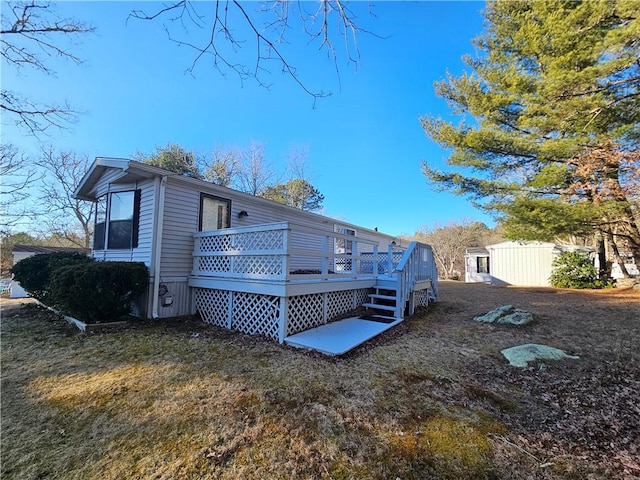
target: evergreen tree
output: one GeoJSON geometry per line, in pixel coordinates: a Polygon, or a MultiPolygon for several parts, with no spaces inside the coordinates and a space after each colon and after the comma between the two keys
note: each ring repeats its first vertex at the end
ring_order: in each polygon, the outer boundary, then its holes
{"type": "Polygon", "coordinates": [[[156,147],[156,151],[151,154],[136,153],[134,156],[137,161],[168,170],[184,176],[201,179],[203,178],[194,152],[188,150],[177,144],[168,143],[165,147],[156,147]]]}
{"type": "Polygon", "coordinates": [[[550,240],[565,235],[597,235],[611,240],[614,246],[633,251],[636,261],[640,262],[640,218],[638,214],[640,193],[640,36],[640,2],[636,0],[574,2],[538,0],[489,2],[485,12],[487,30],[474,41],[481,54],[476,58],[465,57],[465,62],[474,71],[457,77],[451,75],[436,84],[436,91],[460,118],[459,122],[428,116],[420,119],[427,135],[451,151],[447,162],[451,169],[444,171],[423,162],[423,172],[436,186],[464,195],[502,220],[509,238],[550,240]]]}
{"type": "Polygon", "coordinates": [[[283,184],[279,184],[272,187],[267,187],[262,196],[271,200],[295,207],[302,210],[311,211],[319,210],[325,197],[315,187],[305,180],[298,178],[294,178],[283,184]]]}

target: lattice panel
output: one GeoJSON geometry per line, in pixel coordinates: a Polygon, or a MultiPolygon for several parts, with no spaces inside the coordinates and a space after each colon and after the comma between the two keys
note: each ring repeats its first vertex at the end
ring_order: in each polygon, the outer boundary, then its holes
{"type": "Polygon", "coordinates": [[[428,307],[429,303],[429,294],[428,290],[424,289],[426,290],[419,290],[415,292],[414,297],[415,306],[426,307],[428,307]]]}
{"type": "Polygon", "coordinates": [[[232,235],[231,244],[231,249],[240,251],[247,250],[277,250],[283,248],[283,230],[272,230],[270,231],[250,232],[232,235]]]}
{"type": "Polygon", "coordinates": [[[392,268],[395,269],[398,265],[402,259],[404,252],[393,252],[392,255],[392,268]]]}
{"type": "Polygon", "coordinates": [[[196,288],[195,295],[196,307],[204,322],[212,324],[221,327],[227,327],[228,303],[230,294],[226,291],[210,289],[196,288]]]}
{"type": "Polygon", "coordinates": [[[273,275],[277,275],[282,274],[282,261],[280,256],[239,256],[234,258],[233,269],[234,273],[268,274],[273,275]]]}
{"type": "Polygon", "coordinates": [[[327,319],[331,319],[347,312],[353,310],[353,290],[346,291],[328,292],[327,295],[327,319]]]}
{"type": "Polygon", "coordinates": [[[232,328],[251,335],[263,335],[278,340],[279,336],[278,320],[279,318],[279,297],[239,292],[234,293],[232,323],[232,328]]]}
{"type": "Polygon", "coordinates": [[[373,293],[374,289],[361,289],[357,290],[353,290],[354,295],[355,305],[357,307],[363,306],[362,305],[367,302],[370,301],[369,294],[373,293]]]}
{"type": "Polygon", "coordinates": [[[312,294],[289,297],[288,302],[288,322],[286,331],[286,335],[292,335],[296,333],[316,327],[325,323],[323,316],[323,296],[320,294],[312,294]]]}
{"type": "Polygon", "coordinates": [[[197,266],[199,271],[217,272],[230,272],[230,257],[222,256],[207,256],[205,257],[198,257],[197,266]]]}
{"type": "MultiPolygon", "coordinates": [[[[374,262],[372,261],[365,260],[360,263],[360,273],[373,273],[374,269],[374,262]]],[[[377,269],[377,274],[385,274],[387,270],[387,266],[386,262],[379,261],[377,269]]]]}
{"type": "Polygon", "coordinates": [[[210,236],[200,237],[199,241],[200,245],[199,251],[201,252],[207,253],[212,252],[225,252],[230,250],[231,246],[231,239],[230,235],[227,234],[223,235],[214,235],[210,236]]]}

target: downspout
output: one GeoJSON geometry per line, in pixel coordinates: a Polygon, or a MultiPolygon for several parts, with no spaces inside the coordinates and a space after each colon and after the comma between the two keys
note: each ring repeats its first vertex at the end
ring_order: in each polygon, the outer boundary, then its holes
{"type": "Polygon", "coordinates": [[[161,255],[163,224],[164,211],[167,176],[163,176],[160,183],[159,196],[157,215],[157,225],[155,235],[155,243],[153,247],[154,259],[154,275],[152,309],[152,318],[156,320],[159,316],[158,311],[159,291],[160,277],[161,255]]]}

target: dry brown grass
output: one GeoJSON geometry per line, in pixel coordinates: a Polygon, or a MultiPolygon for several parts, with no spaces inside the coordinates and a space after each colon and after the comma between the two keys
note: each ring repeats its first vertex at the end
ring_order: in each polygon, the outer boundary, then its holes
{"type": "Polygon", "coordinates": [[[640,292],[614,290],[581,292],[563,290],[492,287],[443,282],[438,304],[345,356],[334,359],[207,326],[191,318],[144,324],[118,332],[84,335],[38,307],[2,308],[2,395],[1,478],[121,479],[125,478],[192,479],[387,479],[636,478],[640,475],[637,403],[639,392],[640,292]],[[498,351],[522,343],[545,343],[581,356],[581,360],[550,363],[543,368],[518,369],[508,366],[498,351]],[[523,328],[477,324],[471,318],[507,302],[532,312],[537,321],[523,328]]]}

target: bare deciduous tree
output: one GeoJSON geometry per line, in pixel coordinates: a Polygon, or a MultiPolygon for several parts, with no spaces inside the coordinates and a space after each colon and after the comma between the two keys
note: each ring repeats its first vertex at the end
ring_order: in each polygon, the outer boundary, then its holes
{"type": "Polygon", "coordinates": [[[249,147],[244,153],[243,167],[239,173],[238,178],[238,190],[257,196],[259,196],[264,192],[266,188],[276,183],[274,170],[272,165],[266,161],[264,144],[257,142],[252,142],[249,147]]]}
{"type": "Polygon", "coordinates": [[[48,235],[54,234],[82,247],[90,247],[95,203],[76,199],[74,193],[90,164],[88,157],[81,157],[72,152],[57,152],[51,147],[43,149],[41,158],[35,163],[46,173],[40,190],[42,203],[45,207],[41,217],[43,221],[42,226],[48,235]]]}
{"type": "Polygon", "coordinates": [[[268,65],[274,65],[293,80],[304,92],[316,99],[330,94],[309,88],[294,65],[290,61],[286,51],[290,30],[302,30],[311,43],[317,44],[319,50],[325,50],[338,73],[338,52],[333,44],[337,38],[343,43],[346,57],[349,62],[356,64],[359,58],[357,38],[359,33],[371,33],[356,23],[357,16],[343,0],[325,0],[317,2],[294,2],[283,0],[271,2],[242,2],[238,0],[220,0],[213,2],[198,2],[184,0],[172,2],[151,12],[140,10],[133,10],[129,17],[145,20],[166,19],[165,29],[170,40],[193,49],[196,56],[188,70],[192,74],[198,63],[207,57],[211,58],[213,66],[223,74],[233,71],[242,82],[252,79],[262,86],[269,87],[265,77],[270,73],[268,65]],[[237,61],[239,49],[253,44],[255,64],[251,65],[237,61]],[[173,30],[174,25],[181,25],[183,33],[177,36],[173,30]],[[196,38],[199,32],[204,33],[200,38],[196,38]],[[255,5],[259,8],[248,8],[255,5]]]}
{"type": "Polygon", "coordinates": [[[226,187],[232,187],[236,181],[239,174],[242,168],[242,151],[237,148],[224,149],[219,145],[208,155],[203,156],[200,162],[204,173],[204,178],[209,182],[226,187]]]}
{"type": "MultiPolygon", "coordinates": [[[[76,36],[93,31],[94,28],[72,18],[58,18],[52,5],[48,3],[32,0],[27,2],[7,2],[3,5],[0,35],[0,54],[5,65],[17,69],[30,68],[48,75],[55,73],[47,62],[47,57],[61,57],[77,64],[82,63],[81,59],[72,53],[66,44],[76,36]]],[[[76,117],[76,112],[72,110],[68,103],[52,104],[44,103],[30,98],[18,92],[2,89],[0,96],[0,110],[15,119],[15,123],[35,136],[52,126],[62,128],[76,117]]]]}
{"type": "Polygon", "coordinates": [[[11,144],[0,144],[0,218],[0,234],[5,235],[21,221],[27,218],[31,213],[23,202],[28,196],[28,188],[38,180],[39,176],[26,156],[20,153],[17,147],[11,144]]]}
{"type": "Polygon", "coordinates": [[[484,244],[483,239],[489,235],[490,231],[483,223],[477,222],[473,222],[465,220],[461,223],[453,222],[446,226],[442,226],[424,227],[421,231],[416,234],[417,239],[432,246],[441,276],[445,278],[455,278],[464,272],[464,256],[468,247],[479,246],[484,244]]]}

